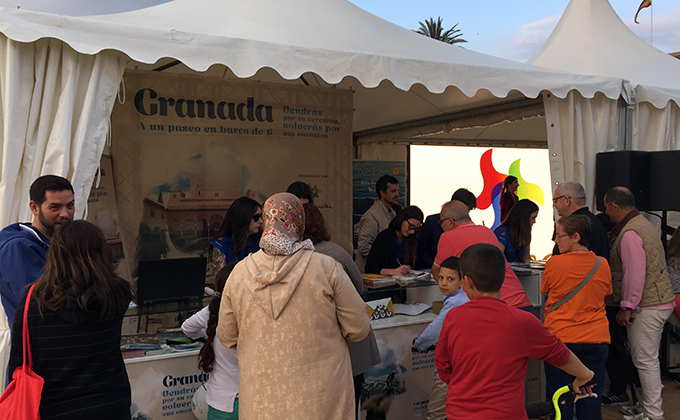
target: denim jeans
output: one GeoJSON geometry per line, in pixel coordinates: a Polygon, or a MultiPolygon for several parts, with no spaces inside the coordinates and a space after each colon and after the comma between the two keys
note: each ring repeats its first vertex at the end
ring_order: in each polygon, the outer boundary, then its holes
{"type": "MultiPolygon", "coordinates": [[[[593,392],[598,394],[597,398],[590,397],[579,400],[575,405],[577,415],[579,420],[602,420],[601,403],[601,399],[604,386],[605,376],[605,365],[607,360],[609,343],[566,343],[567,347],[580,359],[582,363],[596,374],[598,378],[598,384],[593,388],[593,392]]],[[[548,400],[550,399],[556,390],[574,381],[575,377],[545,362],[546,386],[548,400]]],[[[563,420],[572,420],[574,405],[562,406],[561,412],[563,420]]]]}

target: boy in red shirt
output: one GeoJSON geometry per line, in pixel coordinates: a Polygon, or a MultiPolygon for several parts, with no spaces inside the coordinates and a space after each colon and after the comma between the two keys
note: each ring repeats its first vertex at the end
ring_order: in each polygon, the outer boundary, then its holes
{"type": "MultiPolygon", "coordinates": [[[[532,314],[509,306],[501,300],[500,289],[505,276],[505,258],[498,247],[488,244],[477,244],[469,247],[460,255],[460,267],[463,277],[463,288],[471,301],[449,311],[444,322],[435,352],[435,365],[440,377],[448,386],[446,405],[447,419],[473,419],[514,420],[527,419],[525,404],[525,382],[528,358],[542,360],[560,368],[575,377],[573,388],[577,394],[584,391],[578,389],[592,379],[594,374],[581,363],[579,359],[532,314]]],[[[590,394],[592,385],[583,388],[590,394]]]]}

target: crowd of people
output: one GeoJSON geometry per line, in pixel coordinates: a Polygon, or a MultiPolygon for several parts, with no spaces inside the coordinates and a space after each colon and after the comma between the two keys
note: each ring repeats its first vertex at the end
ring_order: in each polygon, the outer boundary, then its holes
{"type": "MultiPolygon", "coordinates": [[[[414,352],[434,352],[436,370],[426,418],[431,419],[525,419],[527,359],[544,360],[547,395],[570,383],[575,392],[592,395],[562,409],[562,418],[602,419],[601,406],[628,403],[627,385],[638,383],[642,389],[641,405],[624,407],[624,420],[663,420],[659,351],[663,326],[677,306],[680,289],[680,234],[676,230],[665,251],[655,227],[636,210],[633,192],[621,186],[610,189],[604,196],[608,228],[587,208],[584,188],[574,181],[558,185],[551,200],[558,215],[554,235],[555,247],[542,276],[541,291],[546,297],[543,323],[534,313],[534,308],[509,262],[530,261],[531,230],[540,209],[536,203],[519,197],[517,177],[507,176],[499,200],[502,222],[495,231],[473,222],[469,212],[477,207],[475,195],[462,187],[436,213],[425,218],[418,206],[400,207],[398,180],[387,174],[376,181],[376,200],[358,222],[356,260],[332,239],[309,185],[295,181],[286,192],[272,195],[262,204],[246,196],[233,201],[211,242],[209,252],[216,293],[209,304],[181,325],[187,337],[206,340],[198,358],[198,367],[209,374],[206,396],[209,420],[248,418],[357,418],[364,372],[382,361],[361,294],[365,291],[362,273],[402,276],[414,269],[430,269],[443,296],[443,309],[412,344],[414,352]],[[610,389],[604,392],[605,375],[609,377],[610,389]]],[[[40,409],[41,419],[130,419],[131,390],[120,349],[122,319],[134,292],[129,283],[116,275],[110,251],[99,227],[84,221],[74,221],[74,190],[66,178],[50,175],[39,177],[30,188],[32,223],[16,223],[0,231],[0,296],[13,333],[8,376],[23,364],[22,329],[26,310],[36,373],[45,379],[40,409]]]]}

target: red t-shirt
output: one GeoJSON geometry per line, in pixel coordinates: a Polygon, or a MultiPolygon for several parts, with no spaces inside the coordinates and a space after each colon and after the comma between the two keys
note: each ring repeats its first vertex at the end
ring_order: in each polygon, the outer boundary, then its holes
{"type": "Polygon", "coordinates": [[[435,353],[435,365],[440,378],[449,386],[446,400],[447,420],[489,419],[500,420],[516,420],[527,419],[524,390],[528,358],[542,360],[558,367],[565,365],[569,360],[570,353],[566,345],[555,336],[532,314],[509,306],[497,298],[481,296],[463,305],[451,309],[445,318],[435,353]]]}
{"type": "MultiPolygon", "coordinates": [[[[443,233],[440,238],[434,263],[439,267],[444,260],[451,256],[459,257],[466,248],[472,245],[480,243],[486,243],[494,245],[500,248],[497,238],[493,232],[489,228],[469,222],[460,226],[453,230],[443,233]]],[[[531,302],[514,272],[506,260],[506,273],[504,282],[501,289],[501,295],[503,300],[510,306],[518,308],[532,306],[531,302]]]]}

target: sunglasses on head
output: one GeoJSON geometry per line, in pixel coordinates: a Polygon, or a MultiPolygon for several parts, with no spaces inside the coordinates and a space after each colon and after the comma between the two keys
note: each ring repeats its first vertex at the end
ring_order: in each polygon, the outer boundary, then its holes
{"type": "Polygon", "coordinates": [[[252,217],[252,220],[255,222],[257,222],[261,220],[262,216],[262,214],[260,213],[256,214],[255,213],[252,217]]]}

